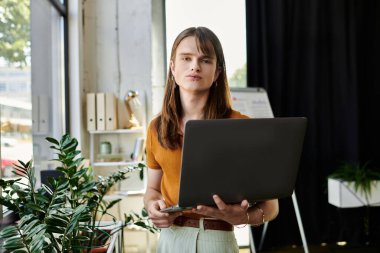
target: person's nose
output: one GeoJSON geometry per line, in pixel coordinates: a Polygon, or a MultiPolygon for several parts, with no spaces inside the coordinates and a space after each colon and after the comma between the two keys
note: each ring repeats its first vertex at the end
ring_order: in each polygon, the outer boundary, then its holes
{"type": "Polygon", "coordinates": [[[192,72],[193,71],[199,72],[200,71],[200,67],[198,62],[196,59],[194,62],[193,60],[192,66],[191,70],[192,68],[192,72]]]}

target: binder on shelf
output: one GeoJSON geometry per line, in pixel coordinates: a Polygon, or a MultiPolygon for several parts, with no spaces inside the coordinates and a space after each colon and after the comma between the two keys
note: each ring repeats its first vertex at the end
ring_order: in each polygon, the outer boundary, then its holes
{"type": "Polygon", "coordinates": [[[144,153],[145,145],[145,138],[143,137],[138,137],[135,142],[134,150],[132,156],[132,160],[135,161],[141,161],[144,153]]]}
{"type": "Polygon", "coordinates": [[[105,94],[103,93],[97,93],[96,96],[96,122],[97,130],[101,130],[99,131],[105,130],[105,94]]]}
{"type": "Polygon", "coordinates": [[[106,93],[105,96],[105,121],[106,119],[105,125],[105,129],[108,130],[113,130],[117,129],[117,101],[115,95],[112,93],[106,93]]]}
{"type": "Polygon", "coordinates": [[[96,126],[96,98],[95,93],[88,93],[87,96],[87,130],[89,131],[93,131],[97,129],[96,126]]]}

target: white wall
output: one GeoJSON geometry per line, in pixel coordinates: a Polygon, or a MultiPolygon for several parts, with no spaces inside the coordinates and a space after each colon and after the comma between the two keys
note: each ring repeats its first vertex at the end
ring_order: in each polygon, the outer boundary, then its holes
{"type": "MultiPolygon", "coordinates": [[[[163,67],[164,53],[160,50],[164,50],[165,42],[160,42],[165,37],[163,31],[164,24],[162,15],[156,15],[160,24],[152,26],[153,11],[152,2],[162,9],[164,0],[86,0],[83,5],[83,22],[82,33],[83,37],[82,54],[83,65],[81,93],[82,103],[82,114],[86,116],[85,94],[89,92],[113,92],[123,102],[128,90],[136,90],[140,92],[139,98],[145,103],[145,118],[143,122],[149,121],[152,116],[152,82],[161,83],[164,75],[158,68],[163,67]],[[151,52],[154,47],[155,53],[151,52]],[[154,40],[156,46],[152,45],[154,40]]],[[[101,135],[97,141],[106,140],[111,141],[112,145],[120,147],[119,152],[131,153],[136,135],[101,135]]],[[[131,233],[125,241],[126,249],[135,252],[145,252],[147,233],[131,233]]],[[[127,212],[131,209],[139,212],[143,206],[142,201],[142,196],[129,196],[120,204],[116,207],[115,214],[127,212]]],[[[89,137],[86,128],[85,120],[82,116],[82,150],[85,156],[89,157],[88,150],[89,137]]],[[[125,127],[126,119],[125,105],[121,102],[119,106],[119,128],[125,127]]],[[[106,175],[118,169],[117,167],[95,167],[95,173],[99,175],[106,175]]],[[[150,235],[153,247],[155,243],[154,236],[150,235]]]]}
{"type": "MultiPolygon", "coordinates": [[[[84,2],[83,9],[84,18],[83,23],[83,88],[82,101],[86,92],[112,92],[118,97],[120,101],[124,100],[128,90],[137,90],[140,94],[139,98],[145,103],[145,117],[144,122],[151,118],[152,98],[152,5],[151,0],[93,0],[84,2]]],[[[119,128],[124,128],[126,124],[126,111],[122,101],[119,105],[119,128]]],[[[88,138],[85,134],[82,138],[83,143],[88,143],[88,138]]],[[[83,103],[81,109],[85,116],[85,107],[83,103]]],[[[83,145],[82,149],[86,155],[86,149],[83,145]]],[[[81,126],[86,128],[85,123],[81,126]]],[[[85,121],[82,116],[83,123],[85,121]]]]}

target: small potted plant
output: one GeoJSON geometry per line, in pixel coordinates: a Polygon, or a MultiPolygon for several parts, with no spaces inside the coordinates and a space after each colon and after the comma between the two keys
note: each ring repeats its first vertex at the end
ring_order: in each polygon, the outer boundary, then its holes
{"type": "Polygon", "coordinates": [[[16,225],[8,226],[0,232],[0,237],[3,241],[1,246],[9,252],[55,252],[59,253],[84,252],[92,252],[100,247],[97,239],[100,235],[107,238],[127,225],[133,224],[147,229],[152,232],[158,231],[149,221],[145,209],[141,214],[131,213],[125,214],[125,220],[117,223],[118,225],[111,230],[107,232],[99,221],[107,214],[109,209],[120,201],[120,199],[108,202],[103,199],[113,185],[128,178],[128,174],[133,171],[140,170],[146,166],[142,163],[119,171],[106,177],[99,177],[95,181],[93,170],[90,166],[85,166],[80,155],[82,151],[77,150],[78,141],[66,133],[59,141],[52,138],[46,138],[52,144],[50,148],[55,149],[57,156],[56,160],[62,165],[56,168],[64,175],[57,178],[49,178],[49,185],[42,184],[42,188],[36,188],[36,180],[34,176],[34,169],[32,160],[26,163],[20,161],[15,167],[14,173],[22,177],[16,179],[6,180],[0,179],[0,186],[3,190],[4,195],[0,197],[0,203],[19,215],[20,219],[16,225]]]}
{"type": "Polygon", "coordinates": [[[329,203],[339,207],[356,207],[363,206],[380,205],[380,170],[373,168],[368,168],[368,163],[362,165],[358,164],[344,163],[332,174],[328,178],[328,195],[329,203]]]}

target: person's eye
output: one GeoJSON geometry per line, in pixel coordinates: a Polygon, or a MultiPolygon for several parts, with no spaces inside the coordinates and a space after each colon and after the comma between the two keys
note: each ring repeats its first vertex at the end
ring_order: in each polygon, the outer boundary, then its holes
{"type": "Polygon", "coordinates": [[[206,59],[201,60],[203,61],[203,62],[208,64],[211,63],[211,60],[206,58],[206,59]]]}
{"type": "Polygon", "coordinates": [[[182,60],[186,61],[190,61],[191,60],[190,57],[183,57],[182,60]]]}

